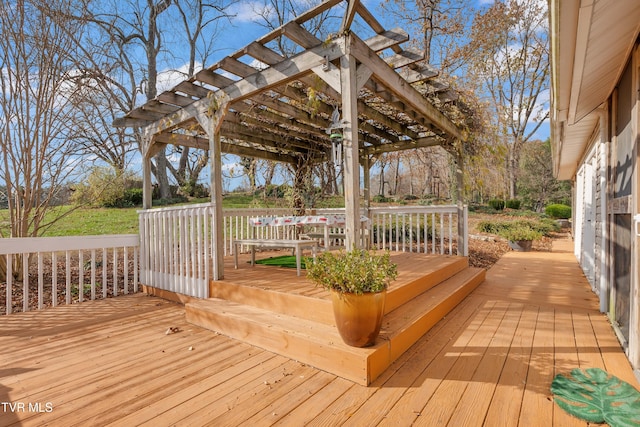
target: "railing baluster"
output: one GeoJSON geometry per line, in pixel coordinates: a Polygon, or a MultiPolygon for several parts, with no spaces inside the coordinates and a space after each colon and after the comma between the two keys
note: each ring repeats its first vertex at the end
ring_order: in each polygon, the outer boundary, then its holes
{"type": "Polygon", "coordinates": [[[129,268],[128,267],[128,252],[127,247],[123,247],[124,269],[124,276],[123,280],[124,284],[124,294],[128,294],[129,293],[128,288],[129,284],[128,283],[129,268]]]}
{"type": "Polygon", "coordinates": [[[29,258],[29,253],[22,253],[23,261],[23,266],[22,264],[23,270],[23,312],[29,311],[29,274],[28,270],[29,258]]]}
{"type": "Polygon", "coordinates": [[[102,294],[103,298],[107,297],[107,277],[108,268],[107,249],[103,247],[102,252],[102,294]]]}
{"type": "Polygon", "coordinates": [[[12,303],[13,283],[13,254],[6,254],[6,282],[7,286],[6,291],[6,313],[10,315],[12,311],[12,307],[13,301],[12,303]]]}
{"type": "Polygon", "coordinates": [[[66,280],[66,284],[65,291],[66,289],[65,299],[66,305],[71,304],[71,255],[70,251],[65,251],[65,266],[66,280]]]}
{"type": "Polygon", "coordinates": [[[113,259],[113,295],[114,297],[118,295],[118,270],[117,265],[118,253],[117,246],[112,249],[113,253],[112,255],[113,259]]]}
{"type": "Polygon", "coordinates": [[[91,251],[91,300],[95,300],[96,298],[96,253],[95,249],[91,251]]]}
{"type": "Polygon", "coordinates": [[[450,212],[448,215],[449,235],[449,254],[452,254],[452,242],[453,238],[452,229],[452,215],[450,212]]]}
{"type": "Polygon", "coordinates": [[[58,294],[57,283],[57,255],[55,251],[51,253],[52,278],[52,307],[56,307],[57,305],[58,294]]]}
{"type": "Polygon", "coordinates": [[[83,302],[84,298],[84,264],[83,253],[81,249],[79,252],[78,250],[79,266],[78,289],[78,300],[80,303],[83,302]]]}
{"type": "Polygon", "coordinates": [[[441,214],[440,217],[440,237],[441,235],[440,242],[440,254],[444,254],[444,215],[441,214]]]}
{"type": "Polygon", "coordinates": [[[41,310],[43,308],[44,290],[44,266],[43,253],[39,251],[37,255],[38,261],[38,294],[37,298],[38,302],[38,310],[41,310]]]}

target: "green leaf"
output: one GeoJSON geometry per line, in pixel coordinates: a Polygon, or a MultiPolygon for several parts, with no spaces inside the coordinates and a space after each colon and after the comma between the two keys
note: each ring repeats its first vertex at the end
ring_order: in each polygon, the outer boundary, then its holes
{"type": "Polygon", "coordinates": [[[598,368],[590,368],[585,370],[573,369],[569,375],[557,375],[551,385],[551,392],[555,395],[554,400],[561,408],[574,416],[593,423],[600,423],[607,422],[611,427],[640,426],[640,394],[633,386],[598,368]]]}

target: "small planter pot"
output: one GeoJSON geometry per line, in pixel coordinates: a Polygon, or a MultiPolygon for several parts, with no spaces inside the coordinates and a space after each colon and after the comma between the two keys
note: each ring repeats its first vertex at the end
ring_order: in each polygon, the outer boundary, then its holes
{"type": "Polygon", "coordinates": [[[362,294],[342,293],[331,290],[334,315],[338,330],[344,342],[348,345],[356,347],[367,347],[374,344],[379,333],[381,327],[384,311],[384,307],[386,296],[386,290],[378,293],[366,293],[362,294]]]}
{"type": "Polygon", "coordinates": [[[532,245],[532,240],[523,240],[513,241],[509,240],[509,245],[514,251],[518,251],[527,252],[531,251],[532,245]]]}

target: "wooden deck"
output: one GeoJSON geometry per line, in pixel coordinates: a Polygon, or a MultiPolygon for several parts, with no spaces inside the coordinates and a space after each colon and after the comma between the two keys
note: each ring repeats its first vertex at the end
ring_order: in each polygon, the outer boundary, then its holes
{"type": "Polygon", "coordinates": [[[599,367],[637,386],[629,363],[569,249],[568,242],[558,242],[553,253],[508,253],[487,274],[486,281],[403,355],[368,388],[320,370],[186,323],[183,306],[153,297],[134,295],[0,318],[0,426],[9,425],[205,425],[228,426],[247,425],[343,425],[526,426],[567,426],[587,424],[569,417],[553,403],[548,389],[554,374],[578,367],[599,367]],[[179,328],[179,332],[166,334],[169,327],[179,328]]]}

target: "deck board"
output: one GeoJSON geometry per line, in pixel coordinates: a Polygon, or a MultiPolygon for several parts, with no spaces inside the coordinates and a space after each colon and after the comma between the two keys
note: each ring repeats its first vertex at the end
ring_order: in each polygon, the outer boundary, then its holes
{"type": "MultiPolygon", "coordinates": [[[[139,294],[28,313],[20,313],[0,318],[0,402],[53,404],[53,412],[0,412],[0,425],[38,426],[43,425],[222,425],[391,425],[586,426],[584,422],[571,418],[554,404],[549,389],[553,375],[579,367],[600,367],[638,387],[628,361],[605,316],[599,312],[597,302],[566,243],[553,253],[508,253],[488,272],[485,282],[395,362],[369,388],[186,323],[184,306],[139,294]],[[168,327],[179,327],[179,333],[165,334],[168,327]]],[[[249,267],[233,272],[261,278],[265,286],[291,276],[291,272],[267,274],[249,267]]],[[[324,292],[310,285],[299,292],[324,292]]]]}

